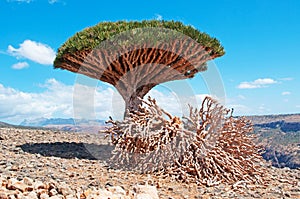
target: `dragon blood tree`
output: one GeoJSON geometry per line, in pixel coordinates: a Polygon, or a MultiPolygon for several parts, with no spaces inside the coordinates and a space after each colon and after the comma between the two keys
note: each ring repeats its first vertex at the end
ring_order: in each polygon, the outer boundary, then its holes
{"type": "Polygon", "coordinates": [[[59,49],[53,67],[64,69],[91,77],[112,84],[119,92],[125,101],[126,107],[126,116],[123,121],[114,121],[111,117],[108,122],[112,125],[103,132],[111,136],[111,140],[115,147],[111,160],[111,164],[116,167],[132,169],[145,173],[168,174],[181,181],[213,186],[223,182],[238,185],[245,182],[254,184],[263,182],[264,169],[259,165],[262,161],[260,154],[260,148],[254,145],[249,134],[252,130],[251,122],[244,118],[236,118],[227,115],[231,112],[211,98],[204,98],[201,109],[194,109],[190,106],[190,115],[181,119],[173,116],[159,107],[154,99],[149,98],[147,102],[143,98],[153,87],[164,82],[193,78],[195,74],[207,69],[206,62],[213,59],[224,55],[224,51],[218,40],[200,32],[191,26],[187,26],[179,22],[150,20],[152,21],[130,22],[123,21],[115,22],[103,22],[77,33],[63,44],[59,49]]]}
{"type": "Polygon", "coordinates": [[[218,40],[189,26],[182,24],[181,22],[169,21],[148,20],[139,22],[135,21],[102,22],[92,27],[89,27],[77,33],[66,41],[58,50],[57,56],[54,62],[54,67],[68,70],[73,72],[78,73],[112,84],[118,91],[125,101],[126,109],[130,111],[138,110],[142,102],[143,97],[154,87],[159,84],[170,81],[191,78],[197,73],[207,69],[206,62],[213,59],[224,55],[224,50],[218,40]]]}

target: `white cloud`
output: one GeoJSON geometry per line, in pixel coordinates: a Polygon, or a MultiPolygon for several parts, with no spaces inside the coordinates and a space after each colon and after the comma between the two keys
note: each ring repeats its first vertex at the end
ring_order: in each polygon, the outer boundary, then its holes
{"type": "Polygon", "coordinates": [[[285,81],[291,81],[295,78],[289,77],[285,77],[287,78],[281,78],[278,80],[285,81]]]}
{"type": "Polygon", "coordinates": [[[23,69],[28,67],[30,65],[26,62],[19,62],[17,63],[12,65],[12,68],[18,70],[23,69]]]}
{"type": "Polygon", "coordinates": [[[207,94],[198,94],[197,93],[196,98],[199,102],[201,102],[207,97],[212,97],[213,98],[211,95],[207,94]]]}
{"type": "Polygon", "coordinates": [[[282,92],[281,95],[286,96],[286,95],[290,95],[292,93],[288,91],[284,91],[286,92],[282,92]]]}
{"type": "Polygon", "coordinates": [[[51,4],[57,3],[59,1],[57,0],[49,0],[48,2],[51,4]]]}
{"type": "Polygon", "coordinates": [[[195,108],[200,108],[202,102],[205,98],[206,97],[211,95],[207,94],[197,94],[193,96],[182,96],[178,95],[174,92],[162,92],[155,89],[153,89],[146,95],[145,99],[147,99],[147,96],[151,96],[151,97],[156,99],[158,105],[170,114],[175,115],[180,117],[184,115],[185,116],[189,115],[189,105],[190,105],[195,108]]]}
{"type": "Polygon", "coordinates": [[[258,110],[257,110],[259,114],[267,114],[271,112],[271,109],[264,104],[261,104],[258,108],[258,110]]]}
{"type": "MultiPolygon", "coordinates": [[[[4,120],[13,123],[17,124],[21,122],[25,119],[33,119],[43,117],[47,118],[56,117],[73,117],[73,112],[74,86],[70,85],[66,85],[54,79],[49,79],[42,85],[45,89],[44,91],[39,93],[29,92],[25,92],[12,88],[0,84],[0,120],[4,120]]],[[[110,114],[111,116],[111,101],[114,91],[110,88],[105,89],[101,88],[97,88],[95,91],[95,108],[99,113],[99,117],[102,119],[107,119],[110,114]]],[[[86,100],[86,98],[92,96],[86,96],[82,95],[82,100],[86,100]]],[[[82,85],[79,85],[79,87],[86,87],[82,85]]],[[[85,107],[76,107],[82,109],[85,107]]]]}
{"type": "MultiPolygon", "coordinates": [[[[54,79],[48,79],[45,83],[39,86],[45,90],[41,92],[25,92],[12,88],[0,84],[0,120],[16,124],[18,124],[25,119],[48,118],[56,117],[71,118],[102,119],[107,120],[109,116],[119,120],[123,118],[125,106],[122,98],[118,92],[114,89],[105,85],[96,88],[80,84],[71,85],[67,85],[54,79]]],[[[179,96],[172,92],[164,92],[154,89],[149,92],[150,96],[156,99],[158,105],[168,112],[174,115],[180,116],[189,114],[188,104],[190,104],[194,107],[200,106],[203,99],[209,95],[205,94],[200,94],[193,96],[179,96]]]]}
{"type": "Polygon", "coordinates": [[[233,108],[234,112],[233,110],[233,115],[235,116],[250,115],[251,115],[252,111],[251,108],[248,107],[248,106],[241,104],[229,104],[225,107],[230,109],[233,108]]]}
{"type": "MultiPolygon", "coordinates": [[[[26,3],[30,3],[34,1],[35,0],[7,0],[7,2],[11,2],[26,3]]],[[[59,0],[48,0],[48,3],[51,4],[57,3],[61,1],[59,0]]]]}
{"type": "Polygon", "coordinates": [[[237,97],[239,98],[237,99],[246,100],[246,97],[243,95],[238,95],[237,97]]]}
{"type": "Polygon", "coordinates": [[[163,20],[163,19],[162,15],[158,14],[156,14],[155,17],[156,20],[163,20]]]}
{"type": "Polygon", "coordinates": [[[52,48],[45,44],[34,41],[28,40],[26,40],[22,43],[21,43],[19,48],[15,48],[9,44],[7,52],[18,58],[23,58],[45,65],[52,65],[56,55],[55,51],[52,48]]]}
{"type": "Polygon", "coordinates": [[[251,82],[241,82],[238,86],[239,89],[248,89],[261,88],[266,87],[273,84],[277,84],[278,82],[270,78],[263,78],[261,79],[257,79],[251,82]]]}
{"type": "Polygon", "coordinates": [[[146,99],[147,99],[149,95],[152,98],[156,99],[158,105],[166,111],[173,115],[183,115],[183,109],[185,109],[181,106],[183,106],[181,102],[182,100],[180,96],[178,96],[173,92],[164,92],[164,93],[155,89],[153,89],[143,98],[146,99]]]}
{"type": "Polygon", "coordinates": [[[33,1],[34,0],[7,0],[7,2],[14,2],[25,3],[29,3],[33,1]]]}
{"type": "MultiPolygon", "coordinates": [[[[29,119],[59,117],[67,118],[72,117],[76,118],[103,119],[107,120],[110,115],[115,119],[123,119],[125,105],[122,97],[115,90],[110,87],[97,87],[95,88],[79,84],[74,85],[66,85],[54,79],[48,79],[45,83],[39,86],[45,89],[44,91],[39,93],[31,92],[25,92],[12,88],[0,84],[0,120],[4,120],[8,122],[17,124],[21,122],[25,119],[29,119]]],[[[188,97],[178,97],[174,92],[164,93],[154,89],[150,91],[149,95],[157,100],[157,103],[163,108],[171,114],[181,116],[185,114],[184,111],[188,111],[187,105],[189,100],[188,97]]],[[[203,99],[204,95],[198,95],[194,97],[203,99]]]]}
{"type": "Polygon", "coordinates": [[[300,108],[300,105],[296,105],[296,108],[300,108]]]}

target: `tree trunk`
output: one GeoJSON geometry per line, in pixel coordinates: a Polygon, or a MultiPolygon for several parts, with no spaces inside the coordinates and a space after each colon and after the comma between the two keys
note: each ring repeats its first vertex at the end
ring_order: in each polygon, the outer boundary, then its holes
{"type": "Polygon", "coordinates": [[[138,89],[134,90],[131,92],[127,90],[127,92],[120,92],[122,96],[125,101],[125,112],[124,117],[126,117],[129,112],[139,111],[142,104],[142,100],[147,93],[156,85],[154,84],[147,84],[149,85],[144,85],[139,87],[138,89]]]}

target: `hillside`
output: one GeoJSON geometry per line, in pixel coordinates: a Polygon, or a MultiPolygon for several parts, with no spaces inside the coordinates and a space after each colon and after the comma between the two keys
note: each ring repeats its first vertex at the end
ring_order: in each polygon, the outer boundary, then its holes
{"type": "Polygon", "coordinates": [[[27,120],[26,118],[23,122],[20,123],[21,126],[39,127],[48,128],[66,131],[75,132],[80,132],[97,133],[98,131],[103,129],[106,125],[104,120],[96,120],[80,119],[66,118],[68,119],[62,118],[38,118],[36,119],[27,120]]]}
{"type": "MultiPolygon", "coordinates": [[[[254,127],[254,132],[257,136],[255,143],[263,146],[265,150],[262,155],[267,160],[271,161],[274,166],[279,167],[300,168],[300,114],[287,114],[285,115],[274,115],[252,116],[248,116],[247,118],[252,120],[254,127]]],[[[0,127],[36,128],[47,128],[61,130],[71,132],[75,132],[96,133],[105,128],[105,121],[101,120],[75,120],[71,118],[67,119],[57,118],[41,118],[33,120],[25,120],[18,126],[11,125],[0,121],[0,127]]]]}
{"type": "Polygon", "coordinates": [[[300,170],[286,168],[282,169],[271,167],[264,162],[260,163],[265,165],[266,171],[265,176],[267,180],[266,184],[249,185],[244,181],[240,181],[232,185],[222,183],[218,185],[210,187],[193,183],[181,183],[177,181],[169,176],[160,177],[152,174],[140,174],[136,172],[120,169],[114,169],[111,165],[110,159],[114,148],[99,134],[76,133],[45,130],[36,130],[12,128],[0,128],[0,198],[22,198],[26,199],[43,198],[67,198],[71,199],[80,198],[84,199],[99,198],[117,198],[128,199],[147,198],[156,199],[160,198],[164,199],[201,198],[222,198],[226,199],[233,198],[299,198],[300,194],[300,170]],[[146,195],[147,191],[152,193],[146,195]]]}
{"type": "Polygon", "coordinates": [[[300,114],[282,114],[278,115],[261,115],[247,116],[247,118],[251,120],[254,124],[261,124],[275,122],[281,121],[290,122],[300,122],[300,114]]]}
{"type": "Polygon", "coordinates": [[[3,122],[0,121],[0,128],[7,127],[12,127],[15,126],[4,122],[3,122]]]}
{"type": "Polygon", "coordinates": [[[300,168],[300,114],[288,114],[284,115],[274,115],[254,116],[250,116],[247,118],[251,119],[254,125],[254,133],[257,135],[256,144],[264,146],[265,151],[262,155],[265,159],[271,161],[272,165],[280,168],[284,167],[295,168],[300,168]]]}

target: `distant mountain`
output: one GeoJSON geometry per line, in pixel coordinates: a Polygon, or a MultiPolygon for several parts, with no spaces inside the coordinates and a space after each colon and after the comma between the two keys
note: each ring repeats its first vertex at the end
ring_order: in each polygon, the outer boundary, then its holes
{"type": "MultiPolygon", "coordinates": [[[[287,114],[283,115],[273,115],[251,116],[246,117],[251,120],[254,126],[254,134],[256,134],[257,139],[255,140],[255,144],[262,145],[265,150],[262,155],[266,160],[270,160],[274,166],[281,167],[300,168],[300,114],[287,114]]],[[[40,118],[33,120],[24,120],[19,126],[11,125],[0,121],[0,127],[37,128],[49,128],[74,132],[81,132],[96,133],[103,129],[107,126],[104,120],[91,120],[77,119],[75,120],[71,118],[67,119],[59,118],[40,118]],[[28,127],[21,127],[23,126],[30,126],[28,127]]]]}
{"type": "Polygon", "coordinates": [[[41,127],[45,127],[51,125],[105,125],[105,121],[103,120],[95,120],[79,119],[67,118],[69,119],[61,118],[38,118],[36,119],[32,119],[30,120],[26,119],[22,122],[19,124],[22,126],[26,126],[41,127]]]}
{"type": "Polygon", "coordinates": [[[300,114],[284,114],[280,115],[271,115],[251,116],[247,116],[247,118],[251,120],[255,127],[259,127],[267,129],[279,129],[284,132],[295,132],[300,131],[300,114]]]}
{"type": "Polygon", "coordinates": [[[282,121],[290,123],[296,122],[300,122],[300,114],[281,114],[277,115],[259,115],[247,116],[247,118],[251,120],[253,123],[254,124],[259,124],[275,122],[282,121]]]}
{"type": "Polygon", "coordinates": [[[3,122],[0,122],[0,128],[4,128],[5,126],[5,128],[10,127],[16,127],[14,125],[3,122]]]}
{"type": "Polygon", "coordinates": [[[279,167],[300,168],[300,114],[287,114],[283,115],[274,115],[254,116],[250,116],[246,118],[251,119],[254,125],[254,133],[257,135],[256,144],[264,146],[264,152],[262,155],[266,160],[270,160],[273,166],[279,167]]]}
{"type": "Polygon", "coordinates": [[[300,122],[286,122],[282,120],[283,121],[269,122],[270,123],[255,124],[254,126],[258,127],[274,129],[280,128],[281,131],[286,132],[295,132],[300,131],[300,122]]]}
{"type": "Polygon", "coordinates": [[[95,133],[103,129],[106,125],[104,120],[96,120],[80,119],[66,118],[68,119],[62,118],[39,118],[35,119],[25,119],[22,123],[21,121],[20,126],[42,127],[47,128],[52,128],[60,130],[78,132],[86,132],[95,133]]]}

